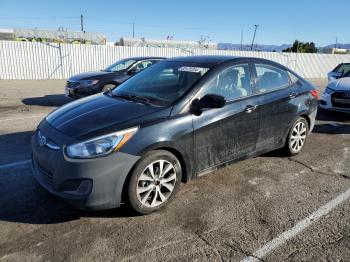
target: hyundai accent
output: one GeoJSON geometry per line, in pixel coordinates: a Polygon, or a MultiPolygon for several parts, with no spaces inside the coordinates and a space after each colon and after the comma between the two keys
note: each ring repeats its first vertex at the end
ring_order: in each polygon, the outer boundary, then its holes
{"type": "Polygon", "coordinates": [[[234,161],[258,155],[281,148],[290,155],[296,155],[303,149],[306,139],[314,126],[318,103],[316,90],[306,81],[287,68],[274,62],[262,59],[225,56],[190,56],[164,60],[146,69],[119,85],[116,89],[81,99],[67,104],[51,113],[41,122],[32,138],[32,154],[34,174],[38,182],[51,193],[80,208],[103,209],[119,207],[121,203],[126,203],[138,213],[147,214],[161,209],[171,201],[179,189],[180,183],[191,180],[234,161]]]}

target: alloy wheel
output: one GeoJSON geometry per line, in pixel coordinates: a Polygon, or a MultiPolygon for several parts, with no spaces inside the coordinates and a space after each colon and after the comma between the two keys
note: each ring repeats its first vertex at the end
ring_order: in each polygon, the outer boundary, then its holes
{"type": "Polygon", "coordinates": [[[164,160],[157,160],[148,165],[144,170],[139,177],[136,190],[138,199],[144,206],[149,207],[155,207],[160,205],[168,199],[172,193],[175,187],[177,177],[174,165],[168,161],[164,160]]]}
{"type": "Polygon", "coordinates": [[[303,121],[299,121],[294,127],[291,134],[290,141],[290,145],[291,149],[295,152],[299,152],[302,148],[305,142],[307,134],[307,129],[306,125],[303,121]]]}

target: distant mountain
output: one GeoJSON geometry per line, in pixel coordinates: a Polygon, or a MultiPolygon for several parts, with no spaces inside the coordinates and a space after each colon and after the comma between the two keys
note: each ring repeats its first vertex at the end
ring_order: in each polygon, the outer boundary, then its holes
{"type": "MultiPolygon", "coordinates": [[[[337,44],[337,48],[344,49],[350,49],[350,44],[337,44]]],[[[331,44],[329,45],[322,47],[324,48],[334,48],[335,46],[335,44],[331,44]]]]}
{"type": "MultiPolygon", "coordinates": [[[[292,44],[272,45],[259,45],[261,44],[255,45],[254,43],[254,47],[253,50],[266,51],[272,52],[273,51],[280,52],[285,49],[292,46],[292,44]]],[[[221,50],[241,50],[241,45],[239,44],[225,43],[218,43],[218,49],[221,50]]],[[[348,49],[350,49],[350,44],[337,44],[337,48],[348,49]]],[[[320,48],[325,49],[334,48],[335,44],[331,44],[323,47],[317,47],[320,48]]],[[[251,45],[243,45],[243,50],[250,50],[251,45]]]]}
{"type": "MultiPolygon", "coordinates": [[[[292,46],[291,44],[274,45],[259,45],[261,44],[255,45],[254,43],[254,50],[265,51],[272,51],[281,52],[282,50],[292,46]]],[[[221,50],[241,50],[241,46],[240,44],[224,43],[218,43],[218,49],[221,50]]],[[[250,50],[251,45],[243,45],[243,50],[250,50]]]]}

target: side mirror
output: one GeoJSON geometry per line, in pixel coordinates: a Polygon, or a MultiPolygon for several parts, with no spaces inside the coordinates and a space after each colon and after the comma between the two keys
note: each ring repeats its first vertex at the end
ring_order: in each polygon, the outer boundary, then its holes
{"type": "Polygon", "coordinates": [[[202,109],[209,108],[222,108],[226,103],[226,101],[224,97],[219,95],[212,94],[208,94],[206,95],[200,99],[195,99],[192,101],[191,108],[191,112],[196,115],[200,115],[202,111],[202,109]]]}

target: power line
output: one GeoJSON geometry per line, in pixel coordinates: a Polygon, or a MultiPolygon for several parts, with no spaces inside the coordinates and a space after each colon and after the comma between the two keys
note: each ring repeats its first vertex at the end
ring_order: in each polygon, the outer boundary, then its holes
{"type": "Polygon", "coordinates": [[[58,20],[76,20],[79,18],[75,17],[20,17],[16,18],[12,17],[4,17],[2,15],[0,19],[8,20],[12,19],[16,21],[27,21],[32,20],[36,21],[39,20],[43,21],[58,20]]]}
{"type": "Polygon", "coordinates": [[[220,27],[187,27],[170,25],[160,24],[152,24],[132,22],[120,21],[122,20],[109,19],[93,17],[87,17],[87,19],[92,20],[97,20],[106,22],[110,22],[122,24],[130,25],[134,24],[140,27],[149,27],[170,28],[186,30],[199,31],[214,29],[219,30],[217,29],[221,30],[224,28],[220,27]]]}

